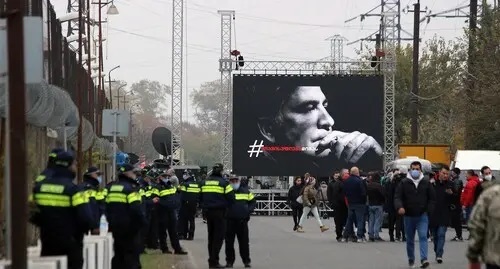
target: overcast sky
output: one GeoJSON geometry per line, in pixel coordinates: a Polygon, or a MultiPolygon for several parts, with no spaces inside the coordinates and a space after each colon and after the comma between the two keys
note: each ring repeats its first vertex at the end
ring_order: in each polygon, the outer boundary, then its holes
{"type": "MultiPolygon", "coordinates": [[[[185,68],[187,72],[184,84],[187,88],[185,94],[198,87],[204,82],[219,79],[218,62],[220,55],[220,41],[221,35],[219,10],[236,10],[234,38],[232,46],[240,51],[246,60],[316,60],[330,55],[330,44],[325,39],[336,34],[343,35],[349,42],[365,37],[378,29],[379,17],[368,17],[362,23],[359,18],[349,23],[344,23],[345,20],[366,12],[380,4],[380,0],[189,0],[185,0],[186,36],[185,47],[185,68]]],[[[112,78],[127,81],[129,85],[141,79],[157,80],[168,85],[171,85],[171,76],[172,0],[114,0],[120,14],[110,17],[104,32],[107,39],[106,43],[104,67],[105,71],[117,65],[122,67],[113,72],[112,78]]],[[[435,18],[428,24],[422,23],[421,34],[424,40],[431,38],[436,35],[451,39],[461,36],[466,25],[464,18],[455,19],[435,18]]],[[[434,13],[468,4],[469,0],[421,0],[422,8],[428,7],[434,13]]],[[[413,13],[403,14],[402,28],[411,33],[413,29],[413,13]]],[[[68,0],[51,0],[58,14],[65,14],[68,0]]],[[[355,57],[354,50],[361,48],[359,44],[344,47],[344,57],[355,57]]],[[[185,105],[184,113],[192,121],[192,109],[185,105]]],[[[412,5],[415,0],[401,0],[403,6],[412,5]]],[[[404,34],[403,37],[412,37],[404,34]]]]}

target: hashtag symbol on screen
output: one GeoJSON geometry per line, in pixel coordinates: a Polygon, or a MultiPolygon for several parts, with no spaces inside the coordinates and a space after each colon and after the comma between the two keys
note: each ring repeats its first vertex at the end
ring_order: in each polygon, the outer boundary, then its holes
{"type": "Polygon", "coordinates": [[[255,157],[258,157],[261,152],[264,145],[263,144],[263,140],[260,141],[260,145],[258,142],[258,140],[255,140],[253,145],[249,145],[249,148],[251,148],[247,151],[249,154],[250,159],[255,153],[255,157]]]}

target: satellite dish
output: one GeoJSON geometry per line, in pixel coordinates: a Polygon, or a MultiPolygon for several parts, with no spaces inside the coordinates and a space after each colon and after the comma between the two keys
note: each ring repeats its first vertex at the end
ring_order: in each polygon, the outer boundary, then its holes
{"type": "Polygon", "coordinates": [[[133,153],[127,153],[129,158],[129,164],[134,165],[138,163],[139,161],[139,156],[133,153]]]}
{"type": "Polygon", "coordinates": [[[158,127],[153,131],[152,136],[152,143],[156,151],[160,154],[164,156],[166,156],[170,155],[171,149],[171,139],[172,135],[170,130],[164,127],[158,127]]]}

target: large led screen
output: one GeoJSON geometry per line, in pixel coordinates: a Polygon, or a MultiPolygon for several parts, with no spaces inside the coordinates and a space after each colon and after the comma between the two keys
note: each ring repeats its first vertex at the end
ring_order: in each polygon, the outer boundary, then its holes
{"type": "Polygon", "coordinates": [[[286,75],[233,75],[233,170],[236,174],[250,176],[277,176],[302,175],[307,172],[317,176],[331,176],[335,170],[357,166],[364,171],[382,170],[383,154],[383,101],[383,76],[349,76],[327,75],[312,76],[286,75]]]}

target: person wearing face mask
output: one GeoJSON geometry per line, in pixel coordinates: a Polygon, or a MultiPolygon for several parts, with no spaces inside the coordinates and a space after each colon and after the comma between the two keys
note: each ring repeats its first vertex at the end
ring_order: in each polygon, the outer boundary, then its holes
{"type": "Polygon", "coordinates": [[[481,169],[482,182],[478,185],[475,191],[475,200],[477,200],[483,191],[487,189],[495,184],[499,183],[495,178],[492,173],[492,170],[487,166],[483,166],[481,169]]]}
{"type": "Polygon", "coordinates": [[[141,244],[140,230],[146,223],[146,219],[142,205],[142,198],[139,193],[140,187],[135,174],[133,165],[125,164],[118,169],[118,180],[110,184],[108,188],[108,194],[106,198],[106,216],[111,229],[114,242],[114,254],[111,265],[112,269],[137,269],[141,268],[140,259],[139,259],[141,244]]]}
{"type": "Polygon", "coordinates": [[[421,264],[420,268],[427,268],[430,264],[427,257],[428,251],[428,242],[427,237],[429,222],[429,216],[433,213],[436,201],[436,195],[428,177],[423,175],[421,162],[415,161],[410,164],[410,170],[406,178],[401,181],[396,190],[394,200],[394,204],[398,214],[404,216],[404,221],[406,237],[406,247],[409,266],[413,268],[415,265],[415,234],[418,233],[420,252],[420,260],[421,264]]]}
{"type": "Polygon", "coordinates": [[[250,218],[250,215],[254,210],[256,203],[254,194],[250,192],[247,185],[242,183],[239,177],[232,175],[229,178],[230,184],[234,191],[235,195],[235,202],[229,206],[227,213],[227,226],[225,237],[226,268],[232,268],[235,261],[235,252],[234,247],[235,237],[238,239],[239,251],[245,268],[250,268],[251,264],[249,242],[249,235],[248,222],[250,218]]]}
{"type": "MultiPolygon", "coordinates": [[[[105,207],[105,193],[100,187],[102,180],[102,174],[100,170],[96,167],[89,167],[86,171],[83,177],[83,182],[78,186],[83,189],[84,189],[89,198],[89,202],[91,206],[92,214],[94,217],[96,223],[99,223],[101,217],[104,213],[105,207]]],[[[98,227],[89,231],[94,235],[98,235],[99,231],[98,227]]]]}
{"type": "Polygon", "coordinates": [[[183,182],[180,186],[181,203],[179,223],[179,228],[178,230],[180,239],[193,240],[194,236],[195,228],[195,216],[197,212],[197,208],[199,203],[199,198],[201,190],[199,184],[195,180],[194,176],[188,173],[183,174],[183,182]]]}
{"type": "Polygon", "coordinates": [[[172,253],[168,248],[166,240],[167,240],[167,231],[170,242],[173,249],[173,253],[177,255],[185,255],[188,253],[180,246],[177,230],[177,218],[176,211],[180,206],[180,197],[177,191],[177,187],[174,186],[170,180],[169,175],[170,174],[164,173],[160,175],[160,181],[158,185],[159,195],[158,211],[159,219],[159,235],[160,247],[163,253],[171,254],[172,253]]]}
{"type": "Polygon", "coordinates": [[[81,269],[84,263],[83,252],[83,238],[84,232],[94,228],[98,228],[99,224],[93,216],[88,196],[85,194],[85,190],[73,183],[76,175],[77,167],[76,161],[72,152],[66,151],[60,151],[53,157],[53,165],[50,176],[41,181],[36,182],[33,188],[32,200],[37,209],[31,221],[40,228],[41,252],[41,257],[52,256],[67,256],[67,269],[81,269]]]}

